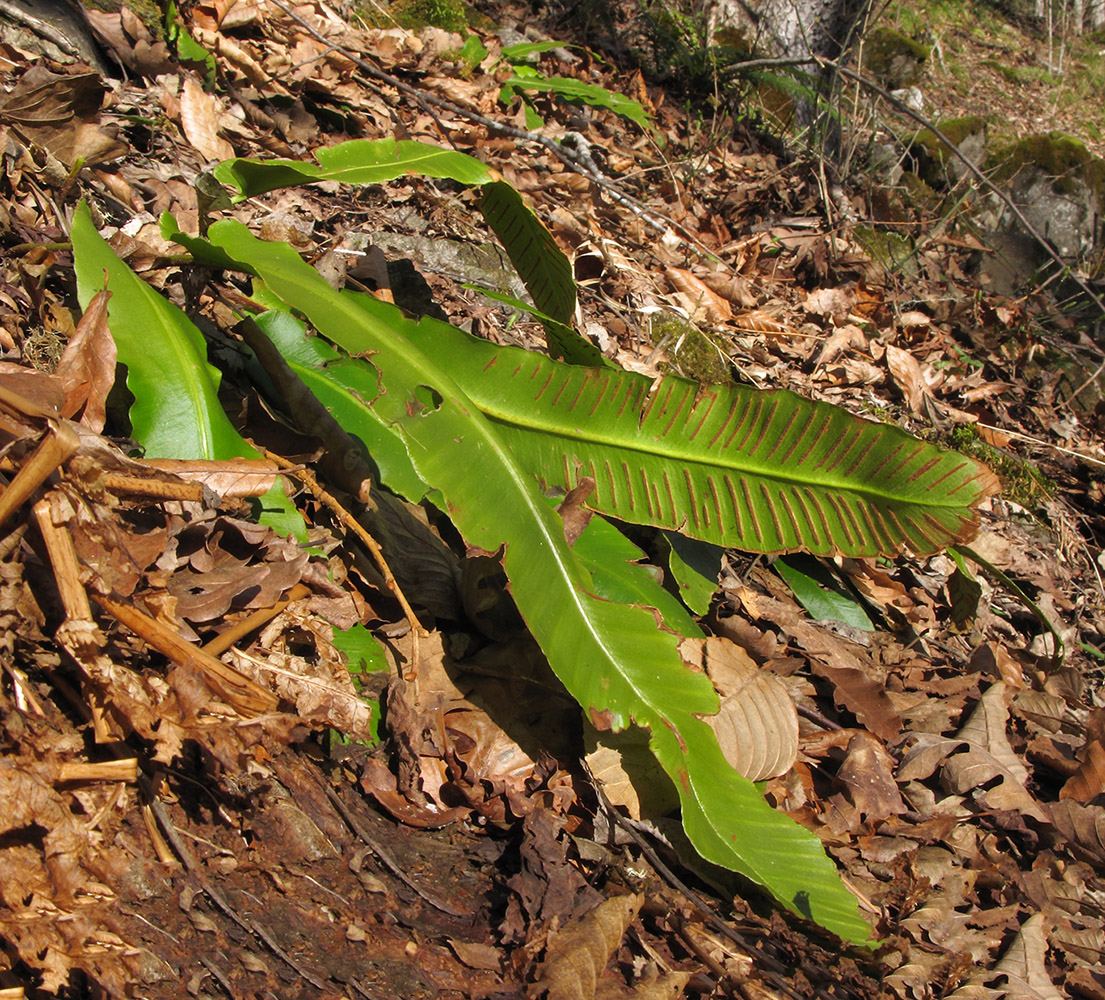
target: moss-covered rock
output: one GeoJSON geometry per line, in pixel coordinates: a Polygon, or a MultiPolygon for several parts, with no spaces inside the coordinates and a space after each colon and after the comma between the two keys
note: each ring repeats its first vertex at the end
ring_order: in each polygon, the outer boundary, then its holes
{"type": "Polygon", "coordinates": [[[430,25],[451,32],[465,32],[469,25],[466,4],[461,0],[397,0],[389,7],[389,12],[400,26],[416,32],[430,25]]]}
{"type": "Polygon", "coordinates": [[[917,84],[922,80],[932,49],[890,27],[880,27],[869,32],[864,41],[863,66],[878,82],[890,89],[897,89],[917,84]]]}
{"type": "MultiPolygon", "coordinates": [[[[1105,160],[1092,155],[1080,141],[1064,133],[1053,132],[1023,138],[994,150],[987,157],[984,166],[994,182],[1003,186],[1033,227],[1050,241],[1062,256],[1082,257],[1094,251],[1099,237],[1097,220],[1105,213],[1105,160]]],[[[990,209],[996,217],[994,228],[1017,230],[1019,223],[1004,206],[994,203],[990,209]]]]}
{"type": "MultiPolygon", "coordinates": [[[[922,129],[910,139],[910,153],[915,165],[915,171],[930,187],[939,188],[954,184],[968,172],[962,161],[931,129],[922,129]]],[[[947,119],[936,123],[938,129],[961,153],[978,167],[986,157],[987,123],[981,116],[965,116],[959,118],[947,119]]]]}

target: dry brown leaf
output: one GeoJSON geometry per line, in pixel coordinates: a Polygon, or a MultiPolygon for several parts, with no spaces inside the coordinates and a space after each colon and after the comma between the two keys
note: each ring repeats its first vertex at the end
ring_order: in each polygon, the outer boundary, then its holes
{"type": "Polygon", "coordinates": [[[1105,866],[1105,808],[1094,805],[1084,806],[1070,799],[1049,803],[1048,808],[1052,821],[1061,834],[1076,848],[1076,853],[1095,864],[1105,866]]]}
{"type": "Polygon", "coordinates": [[[912,354],[892,344],[886,344],[886,359],[887,365],[895,382],[903,394],[907,403],[914,414],[920,414],[927,391],[919,364],[912,354]]]}
{"type": "Polygon", "coordinates": [[[731,274],[720,271],[709,271],[699,275],[703,283],[714,292],[732,304],[744,309],[751,309],[756,307],[758,300],[751,287],[749,280],[740,274],[731,274]]]}
{"type": "Polygon", "coordinates": [[[779,334],[787,333],[787,327],[766,309],[758,308],[736,315],[733,319],[740,329],[758,333],[779,334]]]}
{"type": "Polygon", "coordinates": [[[611,804],[623,807],[634,820],[664,816],[678,807],[679,800],[677,791],[651,751],[647,731],[633,727],[618,733],[598,731],[584,720],[584,741],[587,764],[611,804]]]}
{"type": "Polygon", "coordinates": [[[665,274],[676,290],[678,300],[692,322],[704,322],[716,325],[731,320],[733,315],[728,301],[713,291],[700,279],[691,272],[680,268],[670,267],[665,270],[665,274]]]}
{"type": "Polygon", "coordinates": [[[643,903],[644,897],[639,894],[608,898],[577,921],[565,926],[551,941],[545,958],[538,970],[538,980],[531,988],[530,997],[547,996],[548,1000],[593,1000],[600,976],[643,903]]]}
{"type": "Polygon", "coordinates": [[[901,781],[927,777],[943,762],[942,777],[949,790],[957,795],[974,792],[978,801],[990,809],[1015,811],[1046,823],[1047,816],[1025,787],[1028,772],[1009,744],[1006,734],[1008,711],[1005,700],[1006,685],[999,681],[986,690],[965,724],[953,738],[929,734],[915,734],[915,741],[903,759],[897,777],[901,781]],[[1000,779],[997,784],[987,787],[995,779],[1000,779]]]}
{"type": "Polygon", "coordinates": [[[235,153],[231,144],[218,135],[220,106],[219,100],[215,95],[205,92],[201,84],[189,74],[184,80],[183,89],[180,99],[180,117],[182,130],[189,142],[206,161],[220,161],[232,158],[235,153]]]}
{"type": "Polygon", "coordinates": [[[857,732],[851,737],[846,752],[846,757],[837,774],[837,779],[845,788],[849,797],[861,815],[870,823],[875,823],[907,811],[893,774],[893,760],[881,743],[867,732],[857,732]]]}
{"type": "Polygon", "coordinates": [[[747,653],[737,645],[720,637],[710,637],[704,640],[684,640],[679,650],[685,660],[705,670],[719,694],[721,702],[718,714],[702,718],[714,731],[726,760],[742,775],[753,782],[783,774],[794,764],[798,748],[798,717],[793,701],[779,678],[760,669],[747,653]]]}
{"type": "Polygon", "coordinates": [[[1093,740],[1086,745],[1086,758],[1076,773],[1066,781],[1059,793],[1059,799],[1071,799],[1083,803],[1088,803],[1093,799],[1105,792],[1105,748],[1099,740],[1093,740]]]}
{"type": "Polygon", "coordinates": [[[106,399],[114,383],[117,352],[107,322],[107,302],[111,294],[105,290],[97,293],[89,304],[65,350],[55,371],[65,390],[66,399],[61,411],[62,417],[71,418],[81,411],[80,423],[97,433],[102,430],[106,421],[106,399]]]}
{"type": "Polygon", "coordinates": [[[819,288],[809,293],[804,304],[805,309],[808,313],[834,319],[838,323],[844,320],[850,313],[856,301],[855,291],[851,289],[841,288],[819,288]]]}
{"type": "Polygon", "coordinates": [[[1063,994],[1057,989],[1047,972],[1046,959],[1048,944],[1044,929],[1044,915],[1034,913],[1024,923],[1002,958],[993,969],[993,975],[1005,976],[1006,1000],[1064,1000],[1063,994]]]}
{"type": "Polygon", "coordinates": [[[864,350],[867,345],[867,338],[862,329],[854,324],[845,324],[834,330],[830,337],[826,340],[816,361],[816,368],[831,362],[844,353],[853,350],[864,350]]]}
{"type": "MultiPolygon", "coordinates": [[[[665,974],[635,987],[629,995],[635,1000],[678,1000],[683,996],[686,985],[692,974],[684,972],[674,972],[665,974]]],[[[618,982],[600,983],[595,995],[595,1000],[623,1000],[626,996],[625,988],[618,982]]]]}

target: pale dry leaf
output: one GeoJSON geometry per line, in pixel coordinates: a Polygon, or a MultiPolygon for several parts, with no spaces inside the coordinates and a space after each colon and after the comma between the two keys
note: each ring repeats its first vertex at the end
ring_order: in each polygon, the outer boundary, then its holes
{"type": "MultiPolygon", "coordinates": [[[[632,990],[631,997],[635,1000],[678,1000],[683,997],[685,988],[691,977],[689,972],[670,972],[637,986],[632,990]]],[[[595,1000],[624,1000],[626,995],[623,987],[617,983],[610,983],[608,988],[600,988],[595,995],[595,1000]]]]}
{"type": "Polygon", "coordinates": [[[679,648],[684,659],[704,669],[718,692],[721,702],[718,714],[702,718],[713,729],[726,760],[742,775],[752,781],[759,781],[785,773],[794,764],[798,749],[798,720],[796,708],[786,688],[777,677],[760,669],[747,653],[733,642],[720,637],[710,637],[704,640],[685,640],[679,648]]]}
{"type": "Polygon", "coordinates": [[[808,313],[825,317],[831,317],[838,322],[844,320],[852,310],[856,300],[856,291],[842,288],[819,288],[809,293],[803,307],[808,313]]]}
{"type": "Polygon", "coordinates": [[[749,280],[740,274],[730,274],[719,271],[710,271],[700,275],[701,279],[706,286],[732,304],[745,309],[753,309],[757,304],[757,298],[752,289],[749,280]]]}
{"type": "Polygon", "coordinates": [[[254,681],[295,704],[297,713],[302,717],[333,727],[353,739],[370,739],[372,735],[372,710],[370,705],[360,698],[345,668],[328,672],[324,663],[312,664],[302,657],[269,651],[263,655],[254,655],[233,647],[225,654],[231,666],[254,681]]]}
{"type": "Polygon", "coordinates": [[[106,401],[115,379],[117,350],[108,325],[107,306],[110,293],[104,290],[96,294],[86,309],[55,370],[55,375],[65,388],[66,398],[61,413],[63,417],[70,418],[81,412],[80,423],[97,433],[102,430],[106,421],[106,401]]]}
{"type": "Polygon", "coordinates": [[[700,279],[691,272],[680,268],[670,267],[665,270],[665,274],[676,290],[678,300],[692,322],[703,321],[712,324],[720,324],[732,319],[732,311],[728,301],[713,291],[700,279]]]}
{"type": "Polygon", "coordinates": [[[816,362],[816,368],[829,363],[842,354],[853,350],[864,350],[867,345],[867,338],[862,329],[854,324],[846,324],[836,328],[823,345],[816,362]]]}
{"type": "Polygon", "coordinates": [[[886,362],[892,376],[913,413],[920,414],[924,401],[926,390],[919,363],[910,353],[892,344],[886,344],[886,362]]]}
{"type": "Polygon", "coordinates": [[[180,102],[181,127],[188,141],[206,161],[226,160],[235,156],[231,144],[218,135],[218,119],[221,106],[217,97],[204,91],[202,86],[192,75],[185,77],[180,102]]]}
{"type": "Polygon", "coordinates": [[[1076,854],[1096,864],[1105,866],[1105,808],[1095,805],[1082,805],[1071,799],[1048,803],[1048,809],[1052,821],[1063,836],[1075,849],[1076,854]]]}
{"type": "Polygon", "coordinates": [[[584,719],[584,743],[587,764],[611,804],[623,807],[634,820],[664,816],[679,806],[678,792],[650,749],[648,731],[635,727],[619,732],[599,732],[584,719]]]}
{"type": "Polygon", "coordinates": [[[1008,711],[1005,699],[1006,685],[998,681],[986,690],[968,719],[956,735],[968,744],[966,750],[951,755],[944,763],[943,776],[951,791],[962,795],[975,790],[978,799],[989,808],[1018,811],[1042,822],[1047,822],[1047,816],[1025,787],[1028,776],[1027,769],[1013,751],[1006,734],[1008,711]],[[996,778],[1000,779],[996,785],[985,787],[996,778]]]}
{"type": "Polygon", "coordinates": [[[578,920],[569,923],[551,940],[544,960],[538,969],[538,979],[531,988],[530,997],[547,995],[548,1000],[593,1000],[599,978],[644,901],[643,895],[626,895],[605,900],[578,920]]]}
{"type": "Polygon", "coordinates": [[[1006,1000],[1064,1000],[1063,996],[1052,981],[1046,970],[1046,956],[1048,945],[1044,927],[1044,915],[1037,913],[1027,919],[1001,959],[993,969],[993,973],[1006,977],[1006,1000]]]}
{"type": "Polygon", "coordinates": [[[862,816],[872,823],[906,812],[907,808],[901,797],[893,772],[893,761],[883,745],[868,732],[857,732],[852,736],[847,748],[845,759],[838,771],[837,779],[845,788],[849,797],[862,816]]]}
{"type": "Polygon", "coordinates": [[[758,308],[734,316],[734,321],[740,329],[758,333],[777,334],[785,334],[788,328],[766,309],[758,308]]]}
{"type": "Polygon", "coordinates": [[[1059,793],[1059,799],[1071,799],[1083,803],[1088,803],[1105,791],[1105,748],[1099,740],[1094,740],[1087,744],[1085,759],[1077,772],[1066,781],[1059,793]]]}
{"type": "Polygon", "coordinates": [[[1064,920],[1052,932],[1050,936],[1051,944],[1059,947],[1078,962],[1099,968],[1105,965],[1105,931],[1100,926],[1094,927],[1074,928],[1069,922],[1064,920]]]}

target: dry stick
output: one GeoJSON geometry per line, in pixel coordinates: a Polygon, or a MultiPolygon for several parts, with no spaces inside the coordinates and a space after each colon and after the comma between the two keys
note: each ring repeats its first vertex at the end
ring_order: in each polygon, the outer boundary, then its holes
{"type": "MultiPolygon", "coordinates": [[[[64,526],[54,524],[51,500],[47,497],[38,501],[31,510],[44,542],[66,618],[55,634],[58,643],[80,668],[83,676],[88,679],[86,659],[102,652],[102,636],[94,621],[87,593],[80,579],[80,566],[71,534],[64,526]]],[[[106,721],[100,693],[93,684],[81,684],[88,699],[88,709],[96,744],[111,741],[111,728],[106,721]]]]}
{"type": "Polygon", "coordinates": [[[412,639],[412,660],[410,672],[404,679],[412,681],[417,677],[417,671],[420,660],[419,649],[419,638],[424,631],[416,615],[391,571],[379,545],[372,536],[344,506],[318,482],[317,478],[308,470],[266,449],[263,453],[281,468],[302,481],[314,496],[329,508],[346,528],[354,532],[370,552],[384,578],[384,584],[397,600],[411,629],[412,639]]]}
{"type": "Polygon", "coordinates": [[[243,637],[260,628],[286,608],[290,604],[309,595],[312,591],[305,584],[297,583],[278,601],[272,606],[256,610],[244,619],[219,634],[201,647],[203,651],[213,656],[220,656],[243,637]]]}
{"type": "Polygon", "coordinates": [[[203,673],[217,692],[239,711],[261,714],[275,710],[280,702],[276,695],[258,685],[246,676],[177,634],[173,629],[130,605],[113,598],[93,592],[92,599],[121,623],[139,636],[150,646],[178,665],[192,667],[203,673]]]}
{"type": "Polygon", "coordinates": [[[276,941],[265,927],[254,919],[241,917],[225,898],[205,877],[190,850],[169,817],[146,776],[140,775],[138,780],[152,814],[178,857],[212,903],[243,930],[259,939],[278,957],[291,967],[294,971],[318,990],[325,991],[326,987],[319,979],[296,962],[276,941]]]}
{"type": "Polygon", "coordinates": [[[441,899],[412,880],[403,869],[372,836],[341,799],[328,783],[320,782],[328,798],[357,836],[393,875],[431,906],[448,915],[461,918],[473,916],[470,912],[455,907],[441,899]]]}
{"type": "Polygon", "coordinates": [[[979,421],[975,426],[1012,438],[1024,441],[1040,447],[1049,449],[1078,458],[1087,463],[1105,468],[1105,461],[1076,450],[1057,445],[1023,433],[993,426],[979,421]]]}

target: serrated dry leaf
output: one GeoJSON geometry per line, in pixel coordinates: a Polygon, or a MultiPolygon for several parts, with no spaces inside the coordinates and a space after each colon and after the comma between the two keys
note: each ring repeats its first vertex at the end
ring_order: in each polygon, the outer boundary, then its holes
{"type": "Polygon", "coordinates": [[[704,640],[685,640],[680,647],[681,655],[690,662],[703,668],[719,693],[721,703],[718,715],[702,717],[714,731],[726,760],[742,775],[754,782],[785,773],[795,763],[798,747],[798,718],[794,703],[780,679],[760,669],[747,653],[734,643],[719,637],[710,637],[704,640]]]}
{"type": "Polygon", "coordinates": [[[548,1000],[593,1000],[599,977],[643,903],[644,897],[639,894],[608,898],[576,921],[565,926],[551,941],[545,959],[538,969],[538,979],[531,988],[530,997],[537,997],[546,993],[548,1000]]]}
{"type": "Polygon", "coordinates": [[[1105,792],[1105,749],[1100,741],[1095,740],[1086,745],[1086,757],[1076,773],[1065,782],[1059,794],[1059,799],[1071,799],[1083,803],[1087,803],[1105,792]]]}
{"type": "Polygon", "coordinates": [[[189,142],[206,161],[220,161],[232,158],[235,152],[230,144],[218,135],[218,119],[221,106],[217,97],[204,91],[200,83],[190,75],[185,77],[180,102],[180,117],[182,130],[189,142]]]}
{"type": "Polygon", "coordinates": [[[670,267],[665,270],[665,274],[676,290],[678,300],[692,322],[704,322],[716,325],[731,320],[733,315],[728,301],[717,294],[691,272],[680,268],[670,267]]]}

